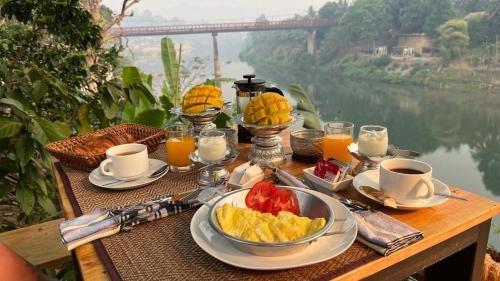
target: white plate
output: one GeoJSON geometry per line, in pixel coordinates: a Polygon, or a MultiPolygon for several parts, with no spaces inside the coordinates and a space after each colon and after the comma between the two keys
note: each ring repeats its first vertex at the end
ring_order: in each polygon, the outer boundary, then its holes
{"type": "MultiPolygon", "coordinates": [[[[379,190],[379,170],[369,170],[357,175],[353,181],[353,185],[356,190],[364,196],[377,202],[383,204],[383,202],[377,198],[365,192],[360,186],[369,186],[375,189],[379,190]]],[[[448,198],[444,196],[435,195],[430,198],[424,199],[417,205],[408,205],[396,203],[397,209],[406,210],[414,210],[418,209],[431,207],[442,204],[448,200],[448,198]]],[[[449,187],[445,184],[438,180],[433,178],[432,181],[434,185],[435,191],[446,194],[451,194],[449,187]]]]}
{"type": "MultiPolygon", "coordinates": [[[[305,249],[297,253],[283,257],[270,257],[258,256],[243,252],[237,249],[224,237],[216,232],[210,225],[208,221],[208,215],[209,207],[203,205],[197,211],[192,218],[190,228],[193,239],[206,253],[223,262],[241,268],[257,270],[276,270],[300,267],[317,263],[330,259],[342,253],[351,246],[356,237],[357,231],[357,224],[346,232],[342,234],[321,237],[311,244],[305,249]]],[[[318,192],[310,190],[303,190],[313,194],[321,198],[331,205],[335,214],[336,219],[350,218],[356,220],[348,209],[336,200],[328,196],[318,192]]],[[[215,202],[216,198],[209,202],[215,202]]]]}
{"type": "Polygon", "coordinates": [[[148,171],[144,173],[144,176],[134,180],[128,181],[122,181],[106,185],[104,184],[117,180],[114,178],[109,176],[101,175],[99,167],[93,170],[89,175],[89,181],[93,184],[99,187],[112,190],[126,190],[138,188],[149,184],[159,179],[165,175],[169,171],[166,169],[164,173],[157,177],[153,178],[149,178],[149,174],[150,175],[161,167],[167,164],[163,161],[156,159],[149,159],[149,167],[148,171]]]}
{"type": "Polygon", "coordinates": [[[309,167],[311,168],[304,169],[303,172],[305,176],[305,178],[311,182],[314,186],[315,187],[321,189],[320,191],[335,192],[341,191],[345,189],[350,186],[351,183],[353,178],[351,175],[347,174],[344,180],[339,182],[333,183],[325,180],[315,175],[314,176],[314,171],[315,167],[309,167]]]}

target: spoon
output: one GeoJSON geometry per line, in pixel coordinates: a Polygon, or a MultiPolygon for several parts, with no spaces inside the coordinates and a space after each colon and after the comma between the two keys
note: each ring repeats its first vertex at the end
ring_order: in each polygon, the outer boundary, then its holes
{"type": "Polygon", "coordinates": [[[391,154],[396,155],[399,157],[404,158],[414,159],[415,158],[420,157],[420,153],[416,151],[404,149],[402,149],[395,147],[390,147],[389,150],[392,150],[391,154]]]}
{"type": "MultiPolygon", "coordinates": [[[[168,172],[169,167],[168,165],[164,165],[152,173],[146,178],[155,178],[161,175],[166,171],[168,172]]],[[[123,182],[126,182],[123,180],[115,180],[108,182],[104,184],[101,184],[101,186],[108,186],[112,184],[123,182]]]]}
{"type": "Polygon", "coordinates": [[[436,195],[450,198],[455,199],[466,201],[468,201],[468,199],[467,198],[456,195],[444,193],[439,192],[435,192],[434,195],[436,195]]]}

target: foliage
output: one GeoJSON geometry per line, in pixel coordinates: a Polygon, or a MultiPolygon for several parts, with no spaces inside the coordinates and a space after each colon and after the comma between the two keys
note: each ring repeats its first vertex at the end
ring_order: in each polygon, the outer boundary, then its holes
{"type": "Polygon", "coordinates": [[[494,41],[495,37],[493,32],[489,32],[491,28],[490,23],[486,17],[480,16],[473,16],[467,19],[468,31],[469,36],[470,34],[470,47],[479,47],[483,45],[494,41]]]}
{"type": "Polygon", "coordinates": [[[428,10],[428,6],[424,0],[413,0],[411,1],[403,1],[404,5],[400,6],[398,17],[400,22],[399,31],[402,33],[418,33],[423,32],[423,27],[425,23],[428,10]]]}
{"type": "Polygon", "coordinates": [[[175,106],[179,104],[181,96],[180,89],[180,76],[179,78],[181,55],[181,51],[180,51],[178,60],[177,57],[175,47],[173,42],[169,37],[164,37],[161,41],[161,56],[164,69],[164,79],[162,91],[164,96],[168,97],[175,106]]]}
{"type": "Polygon", "coordinates": [[[163,124],[166,116],[165,111],[158,107],[159,104],[156,98],[153,94],[152,85],[152,75],[142,75],[137,67],[128,66],[123,68],[122,76],[123,84],[123,89],[127,97],[127,101],[120,111],[122,111],[121,122],[132,122],[157,127],[161,127],[163,124]]]}
{"type": "Polygon", "coordinates": [[[58,210],[54,203],[56,192],[53,181],[51,160],[43,148],[46,143],[68,136],[73,133],[91,129],[95,125],[100,126],[109,124],[110,110],[104,103],[111,104],[109,97],[116,94],[112,71],[117,65],[117,49],[105,50],[101,48],[101,38],[100,29],[91,20],[90,14],[81,8],[77,0],[60,1],[38,0],[12,1],[6,0],[0,8],[1,19],[4,23],[0,25],[0,183],[0,193],[8,198],[15,194],[16,201],[7,202],[21,209],[20,223],[29,223],[58,215],[58,210]],[[100,96],[94,94],[107,88],[107,94],[100,96]]]}
{"type": "Polygon", "coordinates": [[[467,21],[460,19],[452,19],[438,27],[437,31],[439,35],[438,41],[441,48],[440,53],[445,60],[451,60],[455,59],[460,58],[466,49],[469,42],[469,38],[467,28],[467,21]]]}
{"type": "Polygon", "coordinates": [[[379,57],[373,58],[371,59],[372,63],[376,66],[380,68],[381,68],[385,67],[391,63],[391,57],[388,55],[384,55],[379,57]]]}
{"type": "Polygon", "coordinates": [[[382,0],[357,0],[346,14],[342,22],[342,24],[350,36],[350,41],[355,41],[374,40],[385,33],[390,29],[392,21],[392,16],[389,11],[389,7],[386,1],[382,0]]]}
{"type": "Polygon", "coordinates": [[[423,27],[423,31],[430,35],[434,37],[438,34],[436,28],[446,21],[454,17],[453,5],[452,0],[432,0],[427,12],[428,14],[425,20],[423,27]]]}
{"type": "Polygon", "coordinates": [[[340,20],[343,15],[347,9],[348,7],[347,3],[340,1],[338,2],[328,2],[323,5],[318,11],[318,14],[319,18],[326,19],[335,19],[340,20]]]}
{"type": "Polygon", "coordinates": [[[475,12],[488,10],[493,7],[494,3],[498,1],[495,0],[455,0],[455,8],[461,16],[464,16],[470,13],[475,12]]]}
{"type": "Polygon", "coordinates": [[[494,17],[490,17],[486,15],[474,15],[467,18],[468,28],[468,32],[470,36],[470,47],[474,48],[483,46],[489,44],[494,44],[496,40],[496,35],[500,35],[500,16],[494,17]]]}
{"type": "Polygon", "coordinates": [[[321,121],[314,105],[309,97],[305,91],[300,85],[296,84],[292,84],[288,86],[288,91],[293,98],[297,101],[296,110],[303,116],[304,120],[303,127],[310,129],[321,129],[321,121]]]}

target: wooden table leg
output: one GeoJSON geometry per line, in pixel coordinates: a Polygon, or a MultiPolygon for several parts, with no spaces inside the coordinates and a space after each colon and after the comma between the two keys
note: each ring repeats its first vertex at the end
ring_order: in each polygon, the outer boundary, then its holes
{"type": "Polygon", "coordinates": [[[491,220],[488,220],[477,226],[478,230],[477,236],[477,240],[472,244],[450,256],[431,266],[425,270],[425,280],[433,281],[434,280],[468,280],[477,281],[481,280],[481,276],[483,271],[484,261],[491,222],[491,220]]]}

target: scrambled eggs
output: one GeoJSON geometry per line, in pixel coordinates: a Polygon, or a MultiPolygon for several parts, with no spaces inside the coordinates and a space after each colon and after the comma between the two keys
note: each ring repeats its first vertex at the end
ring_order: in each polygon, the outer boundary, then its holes
{"type": "Polygon", "coordinates": [[[219,224],[224,232],[230,235],[246,240],[258,242],[286,242],[300,239],[310,235],[322,229],[326,225],[326,220],[322,218],[311,219],[306,217],[300,217],[286,211],[279,212],[277,216],[267,213],[263,213],[246,208],[235,207],[227,203],[216,209],[216,213],[219,224]]]}

